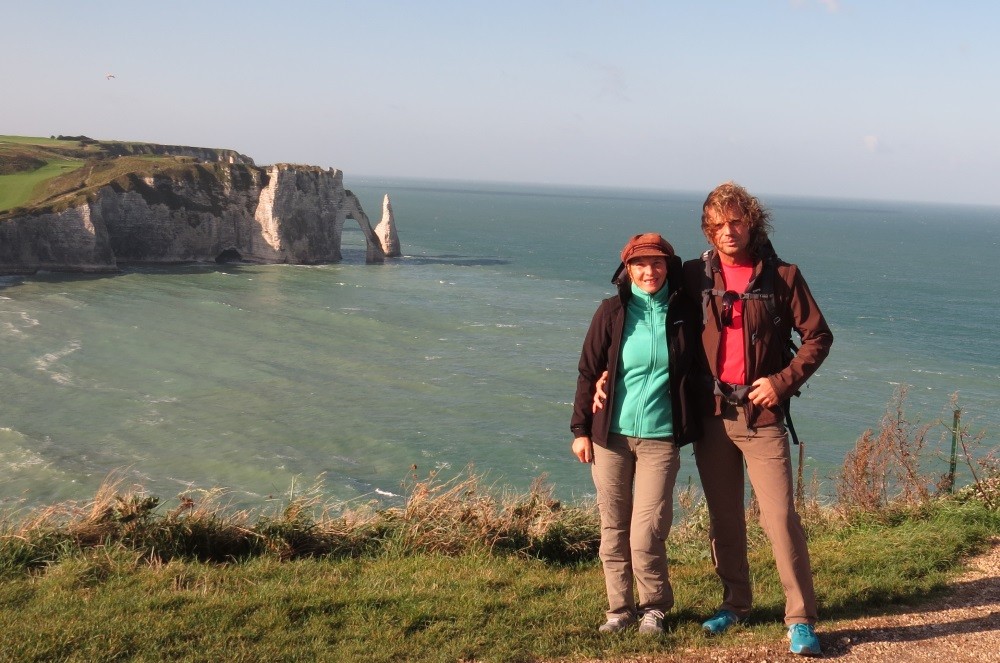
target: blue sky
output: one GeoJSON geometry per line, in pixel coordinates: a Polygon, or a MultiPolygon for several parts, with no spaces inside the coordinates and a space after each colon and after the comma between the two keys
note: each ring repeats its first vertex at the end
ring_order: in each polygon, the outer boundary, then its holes
{"type": "Polygon", "coordinates": [[[674,2],[586,1],[320,2],[192,1],[3,2],[4,55],[0,61],[0,133],[47,136],[55,134],[233,148],[262,163],[291,162],[341,168],[346,176],[386,176],[636,187],[704,192],[731,178],[759,193],[1000,205],[1000,38],[1000,3],[977,1],[786,0],[674,2]]]}

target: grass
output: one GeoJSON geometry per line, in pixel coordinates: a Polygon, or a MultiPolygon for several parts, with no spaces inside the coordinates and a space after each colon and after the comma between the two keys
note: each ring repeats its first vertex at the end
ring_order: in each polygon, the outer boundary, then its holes
{"type": "MultiPolygon", "coordinates": [[[[40,576],[9,581],[0,586],[0,607],[7,629],[0,655],[9,660],[351,660],[502,661],[635,656],[777,639],[782,631],[775,616],[784,604],[779,585],[766,573],[755,578],[759,607],[747,625],[725,638],[705,641],[696,620],[714,607],[717,590],[708,564],[682,565],[675,577],[679,603],[667,621],[670,632],[660,639],[644,639],[633,633],[614,638],[600,637],[595,629],[603,610],[603,580],[597,563],[554,567],[541,561],[481,554],[382,556],[358,559],[278,561],[272,558],[231,565],[179,562],[150,567],[126,555],[97,551],[62,563],[40,576]]],[[[870,543],[892,529],[854,533],[836,553],[846,571],[816,569],[824,616],[829,619],[855,614],[858,609],[833,606],[823,590],[855,575],[870,543]]],[[[869,611],[890,601],[911,602],[924,598],[946,578],[945,567],[933,577],[906,583],[902,591],[868,591],[863,601],[869,611]]],[[[891,554],[884,559],[879,572],[909,578],[909,563],[897,563],[891,554]]],[[[962,548],[934,546],[934,559],[946,559],[962,548]]],[[[923,527],[900,531],[902,541],[926,533],[923,527]]]]}
{"type": "Polygon", "coordinates": [[[179,177],[199,177],[206,168],[213,171],[215,177],[219,177],[218,164],[199,164],[196,158],[152,153],[164,146],[134,143],[63,140],[14,136],[0,136],[0,220],[28,212],[34,213],[57,212],[93,197],[100,188],[114,184],[123,189],[134,188],[136,179],[155,173],[179,177]]]}
{"type": "MultiPolygon", "coordinates": [[[[511,660],[537,650],[568,651],[557,639],[549,614],[568,628],[583,631],[567,606],[578,604],[581,594],[589,604],[599,598],[568,568],[554,572],[543,564],[484,556],[420,556],[336,561],[301,560],[290,564],[265,559],[238,566],[171,564],[138,572],[110,572],[106,560],[92,559],[65,565],[38,582],[7,583],[0,592],[0,603],[14,620],[5,622],[9,635],[0,654],[11,660],[118,660],[134,658],[156,660],[462,660],[475,657],[511,660]]],[[[594,568],[584,573],[595,578],[594,568]]]]}
{"type": "MultiPolygon", "coordinates": [[[[561,506],[540,482],[527,494],[499,494],[472,475],[448,481],[415,481],[405,506],[369,512],[334,513],[310,490],[270,513],[228,512],[217,493],[181,497],[176,504],[162,504],[139,489],[110,482],[92,501],[7,518],[0,548],[0,618],[6,626],[0,642],[0,660],[43,661],[181,660],[282,661],[306,660],[439,661],[478,660],[502,661],[614,659],[773,642],[782,638],[783,593],[763,533],[753,525],[750,539],[756,610],[732,633],[708,641],[700,632],[700,621],[717,606],[721,590],[708,556],[702,503],[693,503],[668,540],[676,605],[666,619],[667,632],[663,637],[601,636],[596,631],[605,607],[603,575],[594,548],[597,524],[593,505],[561,506]]],[[[960,568],[961,560],[1000,532],[1000,514],[966,490],[960,494],[847,518],[832,509],[813,511],[808,524],[816,584],[824,620],[844,619],[926,601],[960,568]]]]}
{"type": "Polygon", "coordinates": [[[94,153],[96,148],[81,146],[78,142],[36,137],[12,136],[0,136],[0,213],[28,206],[38,198],[38,192],[47,183],[83,166],[87,157],[94,153]]]}
{"type": "Polygon", "coordinates": [[[0,175],[0,212],[23,206],[34,197],[33,192],[45,182],[76,170],[83,166],[83,162],[78,160],[56,159],[48,162],[37,170],[7,175],[0,175]]]}
{"type": "MultiPolygon", "coordinates": [[[[763,646],[781,640],[784,597],[765,536],[756,524],[749,525],[750,555],[755,606],[749,618],[720,638],[705,639],[699,623],[719,605],[721,588],[709,561],[706,506],[691,487],[679,493],[679,519],[667,542],[675,601],[662,637],[647,638],[633,631],[609,638],[596,633],[605,608],[603,575],[596,557],[600,529],[593,504],[561,505],[541,479],[526,494],[498,490],[470,472],[447,481],[412,479],[402,507],[348,511],[326,503],[314,488],[290,495],[285,503],[265,512],[227,510],[224,493],[211,491],[181,495],[171,504],[112,478],[92,500],[0,517],[0,660],[36,661],[207,660],[247,661],[346,660],[399,661],[509,661],[621,659],[683,654],[710,658],[719,648],[763,646]]],[[[926,429],[907,425],[902,390],[893,400],[877,432],[867,431],[845,460],[845,472],[866,476],[866,481],[838,485],[839,503],[824,507],[814,497],[803,507],[822,619],[831,622],[932,602],[967,557],[1000,533],[998,470],[994,454],[965,453],[974,481],[954,494],[927,487],[933,476],[918,469],[926,449],[926,429]]],[[[962,430],[963,449],[969,451],[984,438],[962,430]]]]}
{"type": "Polygon", "coordinates": [[[6,135],[0,135],[0,143],[12,143],[28,145],[55,146],[64,145],[66,141],[53,138],[6,135]]]}

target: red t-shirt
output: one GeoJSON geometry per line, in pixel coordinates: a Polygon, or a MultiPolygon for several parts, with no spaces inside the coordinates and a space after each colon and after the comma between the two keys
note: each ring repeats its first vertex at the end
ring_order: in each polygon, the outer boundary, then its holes
{"type": "MultiPolygon", "coordinates": [[[[744,300],[740,299],[733,304],[732,324],[723,327],[718,362],[719,381],[735,384],[746,384],[745,349],[742,321],[742,312],[744,300]]],[[[729,266],[722,264],[722,271],[727,290],[734,291],[741,294],[745,292],[753,272],[753,266],[729,266]]]]}

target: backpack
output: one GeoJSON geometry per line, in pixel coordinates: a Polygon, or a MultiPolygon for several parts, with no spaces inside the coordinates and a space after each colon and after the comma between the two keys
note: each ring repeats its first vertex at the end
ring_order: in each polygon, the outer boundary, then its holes
{"type": "MultiPolygon", "coordinates": [[[[765,257],[763,267],[752,291],[738,294],[741,301],[754,300],[763,301],[772,323],[777,326],[781,321],[781,314],[775,301],[774,284],[777,277],[777,255],[772,251],[765,257]]],[[[702,289],[703,324],[708,324],[709,298],[723,296],[726,292],[711,287],[715,283],[711,259],[713,250],[709,248],[701,256],[705,271],[705,282],[709,287],[702,289]]],[[[790,414],[790,398],[782,403],[786,427],[794,443],[798,446],[799,442],[790,414]]],[[[798,348],[790,337],[784,348],[783,365],[787,366],[797,352],[798,348]]],[[[799,396],[800,392],[796,391],[793,396],[799,396]]]]}
{"type": "MultiPolygon", "coordinates": [[[[738,293],[741,300],[762,300],[772,321],[776,325],[782,320],[775,303],[774,283],[777,273],[777,257],[773,252],[764,259],[764,265],[758,278],[755,289],[750,292],[738,293]]],[[[709,296],[721,296],[726,292],[710,287],[702,290],[703,302],[703,325],[708,323],[708,310],[709,296]]],[[[714,282],[711,259],[712,249],[708,249],[701,256],[704,266],[706,283],[711,286],[714,282]]],[[[792,356],[797,348],[793,345],[792,356]]]]}

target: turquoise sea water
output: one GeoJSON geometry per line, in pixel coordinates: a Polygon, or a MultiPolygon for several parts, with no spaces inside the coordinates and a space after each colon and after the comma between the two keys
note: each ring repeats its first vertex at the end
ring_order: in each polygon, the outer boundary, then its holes
{"type": "MultiPolygon", "coordinates": [[[[634,232],[662,231],[686,259],[706,248],[697,223],[702,194],[346,178],[376,222],[383,192],[391,195],[405,256],[380,266],[364,265],[361,232],[346,228],[343,263],[319,266],[203,266],[128,270],[113,276],[42,275],[0,279],[0,378],[5,386],[0,411],[0,499],[9,506],[88,498],[112,470],[166,499],[191,488],[225,487],[236,504],[252,505],[318,479],[327,495],[336,500],[399,499],[401,480],[436,470],[449,477],[471,464],[499,485],[521,488],[545,473],[563,499],[592,494],[589,472],[570,455],[568,423],[580,344],[597,302],[611,292],[609,281],[622,242],[634,232]]],[[[810,460],[827,491],[844,455],[864,429],[876,425],[896,385],[910,384],[909,412],[924,423],[949,414],[949,395],[958,390],[966,421],[995,441],[1000,425],[1000,343],[997,336],[1000,283],[994,261],[1000,247],[1000,209],[765,197],[774,214],[774,243],[781,257],[799,264],[835,332],[834,352],[792,408],[810,460]]],[[[683,471],[695,468],[686,453],[683,471]]]]}

